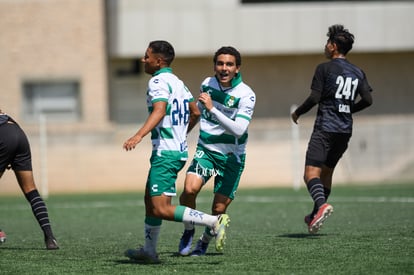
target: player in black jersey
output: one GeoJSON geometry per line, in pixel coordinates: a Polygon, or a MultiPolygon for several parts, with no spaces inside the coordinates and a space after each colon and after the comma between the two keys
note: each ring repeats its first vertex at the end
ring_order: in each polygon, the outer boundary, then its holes
{"type": "Polygon", "coordinates": [[[341,157],[346,150],[352,134],[353,119],[352,114],[372,105],[371,88],[363,71],[346,60],[347,53],[351,50],[355,36],[341,25],[331,25],[327,33],[328,39],[325,46],[325,55],[330,61],[318,65],[314,74],[311,86],[311,94],[291,115],[293,122],[297,123],[300,116],[318,104],[318,109],[313,131],[307,148],[305,164],[304,179],[310,194],[314,202],[313,212],[305,217],[305,222],[308,226],[309,232],[314,234],[319,230],[325,220],[333,211],[333,207],[326,202],[331,192],[332,178],[335,167],[341,157]],[[357,96],[361,98],[356,101],[357,96]]]}
{"type": "MultiPolygon", "coordinates": [[[[0,179],[6,169],[13,169],[19,185],[27,200],[31,204],[32,211],[44,234],[46,249],[51,250],[60,249],[53,234],[49,220],[47,208],[37,189],[33,178],[31,152],[28,140],[24,132],[14,120],[0,110],[0,179]]],[[[5,242],[6,236],[4,232],[0,230],[0,242],[5,242]]]]}

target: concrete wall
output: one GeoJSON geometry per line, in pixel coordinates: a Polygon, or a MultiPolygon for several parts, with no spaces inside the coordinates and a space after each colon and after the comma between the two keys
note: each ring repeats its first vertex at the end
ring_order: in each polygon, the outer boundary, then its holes
{"type": "MultiPolygon", "coordinates": [[[[318,63],[327,61],[321,53],[312,55],[286,55],[256,56],[242,55],[242,73],[244,81],[252,87],[258,96],[255,110],[255,118],[282,118],[289,114],[290,105],[301,104],[310,91],[310,86],[314,71],[318,63]]],[[[350,53],[348,59],[353,63],[359,66],[364,70],[373,89],[374,105],[365,112],[371,115],[398,114],[412,114],[414,110],[412,106],[414,99],[414,79],[411,75],[414,67],[414,51],[410,52],[382,53],[350,53]]],[[[142,72],[137,75],[125,77],[113,77],[111,83],[111,112],[115,121],[119,123],[137,123],[145,120],[147,113],[144,103],[148,76],[142,72]]],[[[199,87],[201,82],[205,77],[213,74],[212,55],[204,58],[185,58],[178,56],[172,65],[176,74],[183,79],[195,97],[199,92],[199,87]]]]}
{"type": "Polygon", "coordinates": [[[177,53],[182,56],[207,56],[222,44],[234,45],[246,54],[272,55],[278,54],[319,53],[326,38],[325,34],[329,25],[340,23],[349,28],[358,38],[356,45],[357,51],[405,51],[414,48],[414,36],[409,35],[414,24],[414,1],[374,1],[366,2],[350,1],[271,3],[263,4],[243,4],[238,0],[176,0],[172,1],[158,0],[109,0],[110,34],[111,38],[110,49],[111,56],[128,57],[140,55],[150,40],[163,39],[170,41],[176,46],[177,53]]]}
{"type": "Polygon", "coordinates": [[[1,86],[0,99],[1,108],[23,124],[22,114],[23,110],[22,86],[25,81],[47,81],[72,79],[80,82],[82,118],[78,123],[57,123],[58,131],[89,130],[103,130],[108,128],[108,119],[109,115],[107,105],[108,100],[106,39],[105,10],[104,2],[100,0],[71,0],[13,1],[1,0],[0,5],[0,79],[1,86]]]}

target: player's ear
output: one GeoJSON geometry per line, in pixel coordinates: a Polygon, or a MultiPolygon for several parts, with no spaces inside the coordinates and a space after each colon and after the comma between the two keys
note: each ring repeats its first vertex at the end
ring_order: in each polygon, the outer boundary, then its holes
{"type": "Polygon", "coordinates": [[[161,65],[163,61],[162,57],[158,56],[156,60],[157,60],[157,65],[160,66],[161,65]]]}
{"type": "Polygon", "coordinates": [[[338,51],[338,47],[336,43],[334,42],[333,41],[332,46],[333,49],[336,53],[338,51]]]}
{"type": "Polygon", "coordinates": [[[236,74],[238,74],[240,70],[240,65],[236,66],[236,74]]]}

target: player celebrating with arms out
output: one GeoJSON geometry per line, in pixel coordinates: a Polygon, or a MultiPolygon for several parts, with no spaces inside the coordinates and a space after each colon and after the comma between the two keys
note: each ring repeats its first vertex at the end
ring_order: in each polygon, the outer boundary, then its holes
{"type": "Polygon", "coordinates": [[[328,37],[325,47],[325,56],[331,60],[317,66],[311,85],[311,94],[291,115],[293,122],[298,123],[299,117],[307,112],[318,103],[318,110],[312,134],[307,148],[305,164],[304,179],[308,190],[314,202],[313,211],[305,217],[305,222],[308,226],[309,233],[316,234],[325,220],[333,211],[333,207],[326,202],[331,192],[332,179],[334,170],[339,160],[347,149],[352,133],[353,120],[352,114],[372,105],[371,88],[364,73],[361,69],[347,61],[346,56],[351,49],[354,41],[354,35],[341,25],[329,26],[328,37]],[[355,101],[358,95],[362,98],[357,102],[355,101]]]}
{"type": "MultiPolygon", "coordinates": [[[[184,190],[180,197],[180,204],[195,208],[197,194],[210,178],[214,176],[214,199],[212,205],[212,215],[224,214],[235,196],[245,163],[245,153],[248,135],[247,131],[254,109],[256,97],[252,89],[243,82],[240,73],[241,55],[234,47],[221,47],[215,54],[213,59],[215,76],[206,78],[201,85],[201,92],[198,105],[202,112],[200,123],[200,131],[196,153],[186,175],[184,190]]],[[[192,224],[185,223],[185,229],[179,244],[179,255],[205,256],[209,242],[213,237],[208,226],[197,243],[195,249],[191,251],[193,237],[195,230],[192,224]]]]}
{"type": "Polygon", "coordinates": [[[216,239],[216,246],[221,249],[224,244],[225,230],[229,222],[228,215],[211,215],[183,206],[175,206],[171,204],[172,198],[177,193],[175,184],[178,172],[183,168],[188,157],[188,150],[186,137],[188,132],[192,129],[199,119],[200,113],[192,95],[183,82],[174,75],[170,66],[175,56],[174,50],[171,44],[166,41],[159,40],[150,42],[142,61],[146,72],[152,76],[148,83],[147,100],[149,115],[143,126],[136,133],[124,143],[123,148],[128,151],[134,149],[137,144],[141,142],[144,137],[151,132],[152,148],[152,154],[150,160],[151,166],[147,179],[144,198],[146,211],[144,229],[145,245],[139,249],[130,249],[125,252],[126,257],[145,263],[159,263],[156,247],[161,225],[163,219],[172,221],[183,222],[210,227],[216,239]]]}

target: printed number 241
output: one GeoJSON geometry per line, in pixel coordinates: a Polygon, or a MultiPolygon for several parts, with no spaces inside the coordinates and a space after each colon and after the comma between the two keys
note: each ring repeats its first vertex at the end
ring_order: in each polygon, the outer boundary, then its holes
{"type": "Polygon", "coordinates": [[[351,79],[353,78],[349,77],[344,78],[343,76],[338,76],[336,82],[337,85],[338,83],[338,87],[336,92],[335,97],[339,99],[344,99],[353,101],[355,98],[355,92],[357,88],[358,84],[358,79],[353,80],[351,79]]]}

